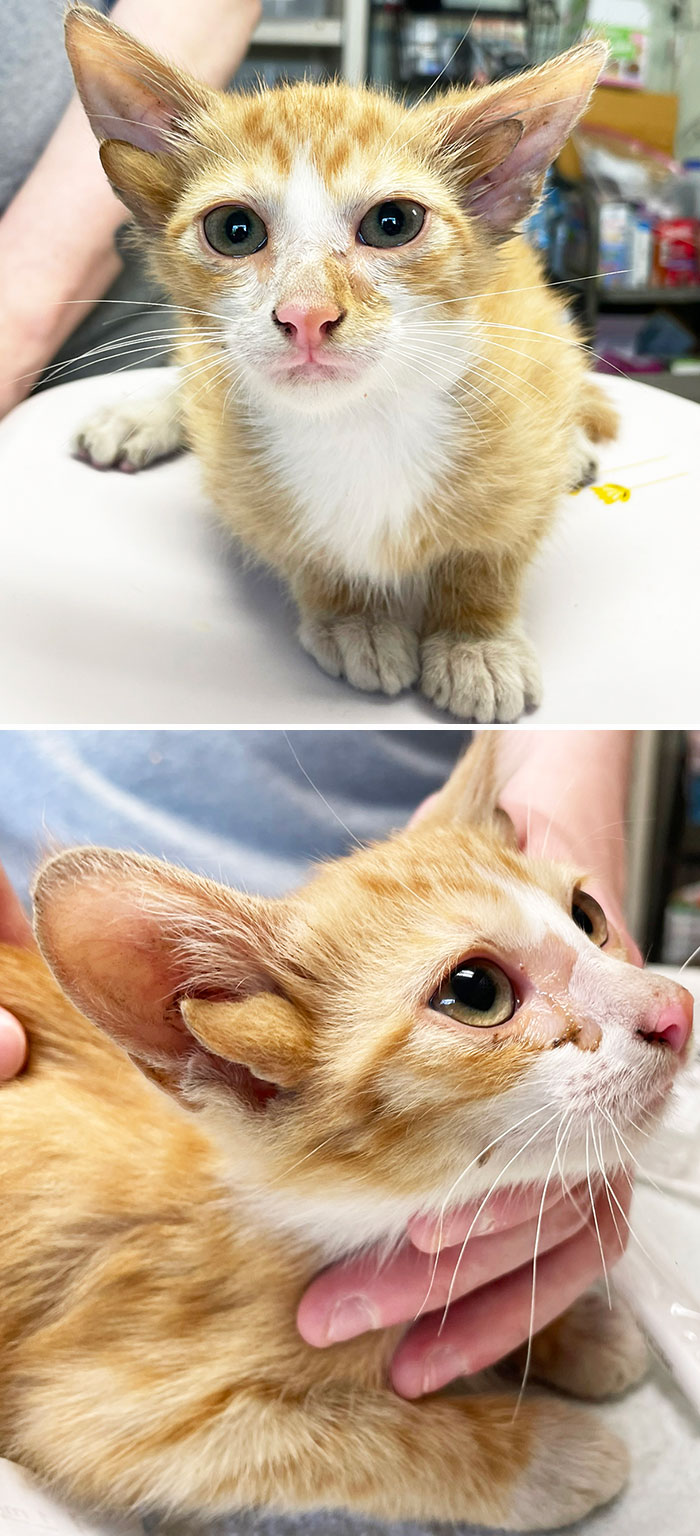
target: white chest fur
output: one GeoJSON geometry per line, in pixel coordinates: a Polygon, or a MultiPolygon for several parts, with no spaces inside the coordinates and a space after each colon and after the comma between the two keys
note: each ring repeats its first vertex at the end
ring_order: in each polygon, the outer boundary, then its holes
{"type": "Polygon", "coordinates": [[[426,383],[420,387],[350,403],[345,410],[318,418],[286,410],[271,412],[263,424],[264,453],[292,501],[298,518],[299,555],[319,556],[348,579],[391,584],[398,578],[391,549],[405,549],[431,511],[439,484],[444,479],[459,433],[463,438],[466,421],[451,395],[426,383]]]}

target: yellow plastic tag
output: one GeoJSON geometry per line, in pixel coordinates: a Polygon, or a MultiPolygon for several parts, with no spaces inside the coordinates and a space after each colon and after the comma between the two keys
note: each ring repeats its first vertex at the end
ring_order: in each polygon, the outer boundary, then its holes
{"type": "Polygon", "coordinates": [[[608,483],[601,485],[591,487],[595,495],[606,504],[610,504],[617,501],[624,502],[629,501],[631,493],[630,488],[614,483],[608,483]]]}

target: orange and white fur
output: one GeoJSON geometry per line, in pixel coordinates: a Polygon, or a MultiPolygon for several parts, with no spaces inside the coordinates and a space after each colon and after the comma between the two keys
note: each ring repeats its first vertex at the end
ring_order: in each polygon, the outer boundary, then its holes
{"type": "Polygon", "coordinates": [[[300,641],[326,671],[364,689],[395,693],[416,683],[439,707],[478,721],[514,720],[541,698],[538,664],[518,620],[523,579],[564,492],[592,475],[592,443],[615,435],[616,417],[592,378],[564,301],[543,283],[539,262],[517,230],[540,196],[544,173],[584,109],[606,54],[602,44],[588,43],[528,73],[483,89],[455,90],[409,110],[388,95],[340,84],[300,85],[247,95],[217,93],[182,75],[95,13],[79,5],[67,15],[68,52],[108,178],[136,219],[155,271],[179,311],[179,410],[170,394],[105,410],[78,432],[75,449],[96,464],[135,468],[187,444],[203,466],[205,486],[225,523],[247,549],[282,575],[298,603],[300,641]],[[237,245],[225,232],[232,217],[237,245]]]}
{"type": "MultiPolygon", "coordinates": [[[[503,1183],[587,1178],[589,1137],[610,1172],[656,1121],[687,1052],[692,1007],[685,989],[633,967],[574,870],[520,854],[496,805],[489,740],[470,749],[423,823],[315,870],[303,888],[280,901],[252,898],[144,857],[97,849],[68,850],[43,867],[35,891],[36,934],[44,957],[0,949],[0,998],[23,1019],[31,1043],[27,1070],[0,1091],[0,1448],[81,1505],[211,1515],[248,1505],[288,1511],[340,1506],[375,1517],[475,1522],[510,1531],[551,1528],[575,1520],[616,1493],[626,1477],[626,1448],[600,1421],[562,1397],[528,1389],[517,1413],[514,1391],[494,1382],[474,1393],[401,1400],[387,1382],[396,1328],[316,1351],[302,1342],[294,1318],[305,1284],[327,1261],[368,1244],[394,1244],[413,1214],[435,1215],[503,1183]],[[489,967],[513,1002],[495,1018],[449,1003],[457,968],[489,967]]],[[[533,1341],[532,1373],[575,1394],[597,1397],[631,1384],[643,1368],[632,1321],[587,1299],[533,1341]]]]}

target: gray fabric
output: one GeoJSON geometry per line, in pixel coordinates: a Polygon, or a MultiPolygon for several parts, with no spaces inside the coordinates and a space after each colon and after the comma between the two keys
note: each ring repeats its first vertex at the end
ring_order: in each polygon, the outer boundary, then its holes
{"type": "MultiPolygon", "coordinates": [[[[66,0],[0,0],[0,211],[5,208],[40,156],[70,99],[73,87],[72,77],[63,43],[63,22],[66,0]]],[[[94,8],[103,11],[109,10],[108,0],[90,0],[94,8]]]]}
{"type": "Polygon", "coordinates": [[[354,840],[376,839],[404,823],[421,800],[442,784],[468,735],[460,730],[393,731],[145,730],[7,731],[0,734],[0,859],[24,900],[40,856],[52,847],[88,842],[135,849],[188,865],[200,872],[261,894],[279,894],[300,880],[312,860],[349,852],[354,840]]]}

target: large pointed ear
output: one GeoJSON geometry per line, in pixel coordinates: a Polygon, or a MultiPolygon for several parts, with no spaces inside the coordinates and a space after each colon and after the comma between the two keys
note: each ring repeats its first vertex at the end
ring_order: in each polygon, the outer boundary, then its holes
{"type": "Polygon", "coordinates": [[[263,1103],[277,1090],[297,1087],[311,1067],[311,1034],[302,1013],[282,994],[281,934],[285,923],[285,903],[246,897],[158,861],[106,849],[80,848],[56,856],[42,868],[34,888],[35,930],[40,949],[66,995],[166,1086],[185,1096],[204,1081],[222,1081],[249,1104],[263,1103]]]}
{"type": "Polygon", "coordinates": [[[425,813],[420,816],[419,825],[448,825],[456,823],[489,826],[496,829],[503,840],[509,843],[517,843],[515,831],[508,815],[497,803],[502,786],[498,758],[499,731],[481,730],[475,733],[471,744],[459,760],[442,789],[433,796],[425,813]]]}
{"type": "Polygon", "coordinates": [[[498,239],[510,235],[534,208],[541,192],[546,169],[557,156],[587,104],[608,53],[602,42],[590,42],[552,59],[536,69],[479,90],[449,92],[434,104],[418,109],[434,150],[447,167],[465,208],[482,219],[498,239]]]}
{"type": "Polygon", "coordinates": [[[66,46],[76,85],[94,133],[101,144],[100,154],[104,169],[118,196],[140,221],[151,227],[161,224],[173,205],[182,182],[192,126],[214,96],[206,87],[169,64],[93,9],[79,3],[70,7],[66,17],[66,46]]]}

